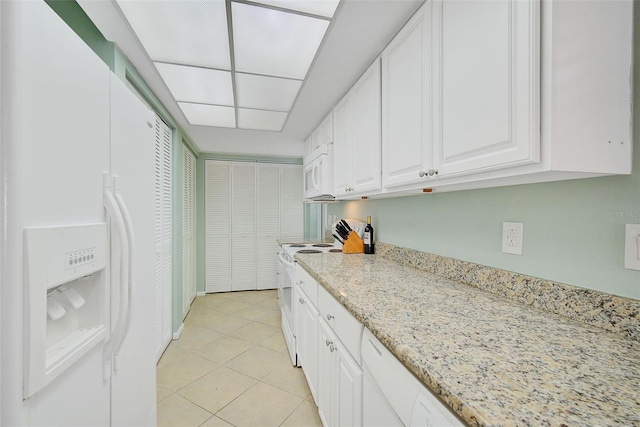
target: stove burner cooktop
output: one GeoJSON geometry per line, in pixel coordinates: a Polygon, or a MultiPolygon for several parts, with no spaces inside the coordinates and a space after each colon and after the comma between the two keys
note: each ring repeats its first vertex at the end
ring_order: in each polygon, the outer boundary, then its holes
{"type": "Polygon", "coordinates": [[[287,246],[291,247],[306,247],[306,245],[304,244],[291,244],[287,246]]]}
{"type": "Polygon", "coordinates": [[[298,251],[295,253],[302,254],[310,254],[321,253],[321,251],[320,250],[308,249],[303,249],[298,251]]]}
{"type": "Polygon", "coordinates": [[[337,249],[330,249],[329,252],[336,253],[341,253],[342,251],[343,250],[339,249],[335,248],[337,249]]]}
{"type": "Polygon", "coordinates": [[[331,247],[334,245],[327,243],[319,243],[311,245],[314,247],[320,247],[324,248],[327,247],[331,247]]]}

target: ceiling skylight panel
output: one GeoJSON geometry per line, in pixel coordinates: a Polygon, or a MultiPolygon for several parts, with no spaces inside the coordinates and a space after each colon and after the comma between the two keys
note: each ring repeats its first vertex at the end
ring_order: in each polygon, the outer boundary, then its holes
{"type": "Polygon", "coordinates": [[[235,118],[235,109],[231,107],[197,104],[178,102],[178,104],[188,121],[192,125],[196,125],[220,127],[234,128],[236,127],[235,118]]]}
{"type": "Polygon", "coordinates": [[[287,113],[252,109],[248,109],[238,108],[238,127],[245,129],[281,131],[287,117],[287,113]]]}
{"type": "Polygon", "coordinates": [[[153,61],[169,62],[193,65],[199,65],[214,68],[230,69],[230,59],[225,0],[195,1],[136,1],[118,0],[118,4],[150,57],[153,61]]]}
{"type": "Polygon", "coordinates": [[[289,111],[294,101],[303,81],[256,75],[236,73],[236,86],[238,107],[252,108],[279,111],[289,111]]]}
{"type": "Polygon", "coordinates": [[[254,2],[282,8],[311,14],[331,18],[334,14],[340,0],[251,0],[254,2]]]}
{"type": "Polygon", "coordinates": [[[234,106],[231,72],[194,67],[160,63],[154,63],[168,87],[176,101],[234,106]]]}
{"type": "Polygon", "coordinates": [[[298,79],[304,79],[330,22],[323,19],[319,19],[233,2],[232,6],[234,46],[235,50],[235,66],[237,71],[298,79]]]}

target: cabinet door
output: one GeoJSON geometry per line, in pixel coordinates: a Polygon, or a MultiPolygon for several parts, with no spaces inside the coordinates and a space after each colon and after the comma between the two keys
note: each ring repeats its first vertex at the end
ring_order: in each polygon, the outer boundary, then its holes
{"type": "Polygon", "coordinates": [[[333,133],[333,123],[332,114],[330,113],[324,120],[321,125],[321,139],[323,144],[330,144],[334,142],[333,133]]]}
{"type": "Polygon", "coordinates": [[[352,100],[353,104],[351,165],[352,171],[353,192],[360,193],[381,188],[381,111],[380,78],[380,59],[376,60],[355,85],[352,91],[352,100]]]}
{"type": "Polygon", "coordinates": [[[430,169],[432,162],[431,150],[432,132],[430,103],[431,79],[430,59],[431,55],[431,2],[427,2],[407,23],[381,55],[382,67],[382,186],[389,187],[425,180],[429,178],[420,177],[420,171],[430,169]]]}
{"type": "Polygon", "coordinates": [[[315,401],[318,402],[318,393],[317,389],[318,383],[318,332],[319,312],[306,295],[303,313],[305,317],[304,325],[304,329],[299,326],[299,331],[304,330],[306,356],[305,359],[306,365],[303,366],[303,370],[312,395],[315,401]]]}
{"type": "Polygon", "coordinates": [[[296,341],[297,364],[305,370],[307,365],[307,354],[308,336],[306,333],[306,323],[307,319],[305,306],[309,300],[298,285],[296,285],[297,299],[294,303],[297,304],[296,319],[295,319],[297,328],[296,341]]]}
{"type": "Polygon", "coordinates": [[[337,196],[348,194],[351,187],[351,140],[352,136],[351,115],[351,97],[348,93],[334,109],[334,195],[337,196]]]}
{"type": "Polygon", "coordinates": [[[438,32],[440,55],[433,55],[435,72],[441,96],[434,97],[437,150],[439,154],[435,166],[441,175],[460,174],[538,161],[539,155],[539,12],[540,2],[532,0],[473,1],[457,0],[436,0],[434,4],[435,21],[442,26],[438,32]]]}
{"type": "Polygon", "coordinates": [[[317,402],[319,410],[319,415],[324,426],[331,426],[335,425],[333,414],[334,399],[333,384],[333,354],[335,350],[335,343],[336,337],[324,320],[320,319],[318,323],[318,387],[317,402]]]}
{"type": "Polygon", "coordinates": [[[344,347],[339,340],[335,345],[335,356],[334,398],[334,402],[336,406],[334,410],[335,426],[357,426],[362,425],[362,370],[344,347]]]}

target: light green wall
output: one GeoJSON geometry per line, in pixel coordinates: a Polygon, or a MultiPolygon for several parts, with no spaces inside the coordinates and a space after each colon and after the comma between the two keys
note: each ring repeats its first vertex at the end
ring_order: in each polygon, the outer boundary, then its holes
{"type": "MultiPolygon", "coordinates": [[[[624,231],[626,223],[640,223],[640,109],[636,108],[634,115],[634,171],[632,175],[588,179],[424,195],[400,198],[347,202],[329,205],[328,214],[363,219],[370,215],[379,241],[496,267],[521,273],[623,296],[640,299],[640,271],[624,269],[624,231]],[[503,221],[524,222],[524,247],[522,256],[501,253],[502,225],[503,221]]],[[[635,83],[634,104],[640,106],[640,6],[635,11],[635,83]]]]}

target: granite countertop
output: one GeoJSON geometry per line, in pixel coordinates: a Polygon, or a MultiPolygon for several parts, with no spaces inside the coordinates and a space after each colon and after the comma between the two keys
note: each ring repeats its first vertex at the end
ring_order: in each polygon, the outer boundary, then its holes
{"type": "Polygon", "coordinates": [[[581,426],[640,426],[640,342],[542,310],[375,255],[324,253],[311,255],[296,254],[297,261],[360,321],[426,385],[466,422],[473,426],[518,425],[581,426]]]}

